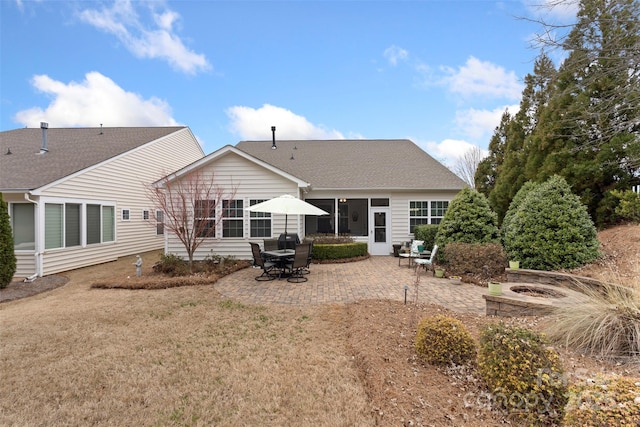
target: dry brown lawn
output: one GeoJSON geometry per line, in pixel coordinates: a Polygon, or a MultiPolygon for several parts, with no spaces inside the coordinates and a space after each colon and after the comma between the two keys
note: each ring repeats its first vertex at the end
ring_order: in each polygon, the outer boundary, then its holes
{"type": "MultiPolygon", "coordinates": [[[[154,290],[92,289],[90,284],[106,280],[124,280],[133,270],[132,257],[99,266],[68,272],[68,284],[42,294],[0,304],[0,425],[15,426],[101,425],[106,426],[368,426],[375,425],[492,426],[505,425],[506,419],[476,404],[482,386],[467,372],[449,373],[426,365],[416,358],[412,345],[416,325],[422,316],[445,310],[441,307],[427,305],[415,306],[389,301],[365,301],[353,304],[310,307],[249,306],[225,299],[210,284],[154,290]]],[[[561,356],[569,378],[604,372],[631,373],[620,367],[564,351],[561,356]]],[[[496,319],[455,313],[476,337],[482,325],[496,319]]],[[[622,234],[631,239],[616,246],[618,252],[625,244],[637,250],[640,227],[622,234]]],[[[144,254],[146,275],[158,253],[144,254]]],[[[516,319],[512,321],[536,328],[539,319],[516,319]]]]}

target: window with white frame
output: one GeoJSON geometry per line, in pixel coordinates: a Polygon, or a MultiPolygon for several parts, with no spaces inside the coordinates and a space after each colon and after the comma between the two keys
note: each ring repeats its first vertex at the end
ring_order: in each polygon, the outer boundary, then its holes
{"type": "Polygon", "coordinates": [[[44,231],[45,241],[45,249],[50,249],[80,246],[84,237],[87,244],[110,242],[115,240],[115,207],[92,204],[83,205],[78,203],[44,203],[45,227],[44,231]],[[82,228],[83,216],[85,225],[84,231],[82,228]]]}
{"type": "Polygon", "coordinates": [[[194,219],[194,225],[196,233],[200,237],[210,237],[212,238],[216,236],[215,228],[216,224],[215,214],[216,200],[197,200],[195,204],[194,219]]]}
{"type": "Polygon", "coordinates": [[[14,250],[35,250],[35,228],[34,205],[30,203],[13,203],[10,208],[11,222],[14,240],[14,250]]]}
{"type": "Polygon", "coordinates": [[[441,221],[448,207],[449,201],[409,201],[409,232],[413,234],[415,226],[423,224],[439,224],[441,221]]]}
{"type": "Polygon", "coordinates": [[[238,200],[223,200],[223,210],[222,225],[223,237],[243,237],[243,219],[244,215],[243,206],[243,200],[236,199],[238,200]]]}
{"type": "Polygon", "coordinates": [[[121,213],[121,217],[123,221],[129,221],[130,219],[130,209],[122,209],[121,213]]]}
{"type": "Polygon", "coordinates": [[[147,220],[149,220],[150,216],[149,210],[148,209],[144,209],[143,211],[142,209],[142,219],[146,221],[147,220]]]}
{"type": "MultiPolygon", "coordinates": [[[[271,214],[264,212],[250,212],[250,237],[272,237],[271,220],[271,214]]],[[[257,199],[255,200],[250,200],[250,206],[266,201],[263,199],[257,199]]]]}
{"type": "Polygon", "coordinates": [[[448,207],[449,203],[448,201],[431,201],[430,224],[439,224],[444,216],[445,213],[448,207]]]}
{"type": "Polygon", "coordinates": [[[156,210],[156,235],[164,235],[164,212],[160,210],[156,210]]]}

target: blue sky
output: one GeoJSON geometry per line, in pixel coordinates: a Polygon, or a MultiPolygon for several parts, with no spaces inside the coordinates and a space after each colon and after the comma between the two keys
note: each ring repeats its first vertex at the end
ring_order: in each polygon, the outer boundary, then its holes
{"type": "MultiPolygon", "coordinates": [[[[276,139],[319,139],[352,138],[384,139],[409,138],[448,166],[473,145],[485,149],[505,107],[514,112],[520,100],[524,76],[532,71],[537,51],[531,47],[531,38],[540,25],[517,17],[535,18],[542,12],[523,1],[118,1],[22,1],[0,0],[0,130],[39,126],[45,120],[52,127],[139,126],[188,125],[207,153],[242,140],[271,140],[271,125],[277,126],[276,139]]],[[[571,7],[545,12],[548,18],[570,22],[576,10],[571,7]]]]}

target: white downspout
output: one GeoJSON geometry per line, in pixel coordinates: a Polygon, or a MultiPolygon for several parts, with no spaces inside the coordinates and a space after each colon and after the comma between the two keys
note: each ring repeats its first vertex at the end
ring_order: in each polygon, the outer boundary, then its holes
{"type": "Polygon", "coordinates": [[[30,193],[25,193],[24,196],[25,200],[35,205],[35,215],[37,219],[34,223],[35,249],[34,255],[35,259],[35,271],[34,275],[28,277],[25,281],[33,281],[37,277],[41,277],[43,272],[43,263],[42,256],[43,254],[41,250],[42,243],[42,239],[38,238],[39,236],[40,212],[40,207],[39,202],[30,198],[30,193]]]}

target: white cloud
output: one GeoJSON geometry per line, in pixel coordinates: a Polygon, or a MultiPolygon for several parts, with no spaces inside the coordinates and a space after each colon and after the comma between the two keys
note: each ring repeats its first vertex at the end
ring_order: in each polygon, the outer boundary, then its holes
{"type": "Polygon", "coordinates": [[[155,28],[147,28],[137,14],[130,0],[118,0],[109,8],[104,8],[100,10],[90,9],[83,10],[79,15],[81,20],[97,28],[114,35],[122,42],[131,53],[140,58],[159,58],[168,62],[172,67],[188,74],[194,74],[200,71],[205,71],[212,68],[203,54],[198,54],[187,48],[174,30],[174,25],[180,18],[179,13],[166,9],[159,13],[151,10],[151,14],[155,24],[155,28]]]}
{"type": "Polygon", "coordinates": [[[55,127],[95,127],[101,124],[105,126],[171,126],[179,124],[171,117],[171,108],[166,102],[157,98],[144,99],[138,94],[125,91],[110,79],[97,72],[90,72],[85,75],[85,80],[79,83],[71,82],[67,84],[53,79],[46,75],[36,75],[32,80],[32,85],[39,91],[52,96],[52,102],[44,109],[37,107],[20,111],[14,116],[14,120],[29,127],[37,127],[41,121],[46,121],[55,127]]]}
{"type": "Polygon", "coordinates": [[[383,56],[388,60],[391,65],[396,66],[399,61],[403,61],[408,59],[408,55],[409,55],[408,51],[397,46],[393,45],[384,50],[383,56]]]}
{"type": "Polygon", "coordinates": [[[503,114],[506,108],[512,116],[519,110],[519,104],[498,107],[492,110],[476,109],[472,108],[456,112],[454,123],[458,130],[467,137],[474,141],[488,140],[497,126],[499,125],[503,114]]]}
{"type": "Polygon", "coordinates": [[[456,69],[449,67],[442,67],[442,71],[446,74],[442,82],[449,87],[450,92],[456,93],[466,98],[471,98],[477,96],[496,98],[519,99],[523,88],[516,75],[513,71],[507,71],[502,67],[487,61],[483,61],[471,56],[464,65],[456,69]]]}
{"type": "MultiPolygon", "coordinates": [[[[469,150],[475,147],[475,145],[469,142],[463,140],[449,139],[445,139],[440,142],[431,141],[423,142],[417,142],[417,144],[423,148],[426,152],[446,166],[452,168],[459,158],[460,158],[469,150]]],[[[488,154],[486,150],[482,149],[483,153],[488,154]]]]}
{"type": "Polygon", "coordinates": [[[579,10],[579,0],[524,0],[523,2],[527,9],[537,17],[547,21],[551,19],[557,20],[561,23],[566,23],[574,21],[579,10]]]}
{"type": "Polygon", "coordinates": [[[311,123],[305,117],[297,115],[289,110],[269,104],[265,104],[257,109],[244,106],[235,106],[228,108],[226,112],[231,121],[230,126],[231,132],[246,140],[262,140],[271,139],[271,126],[276,126],[276,138],[284,140],[311,139],[345,139],[344,135],[338,131],[325,128],[324,126],[311,123]]]}

